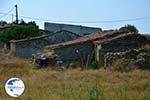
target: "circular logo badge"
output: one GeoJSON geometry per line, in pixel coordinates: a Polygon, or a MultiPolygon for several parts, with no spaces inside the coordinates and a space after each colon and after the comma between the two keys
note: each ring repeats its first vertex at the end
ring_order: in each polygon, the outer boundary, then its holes
{"type": "Polygon", "coordinates": [[[5,87],[5,89],[8,95],[12,97],[19,97],[21,94],[22,96],[22,94],[24,91],[25,87],[23,81],[21,79],[17,78],[15,78],[15,77],[10,79],[6,82],[5,87]]]}

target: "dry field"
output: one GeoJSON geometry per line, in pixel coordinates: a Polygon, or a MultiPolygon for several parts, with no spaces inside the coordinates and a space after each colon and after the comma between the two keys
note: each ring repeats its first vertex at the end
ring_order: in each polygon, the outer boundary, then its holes
{"type": "Polygon", "coordinates": [[[26,62],[18,59],[16,62],[8,64],[3,65],[0,65],[0,100],[150,100],[150,71],[136,70],[126,73],[116,72],[114,71],[101,69],[97,70],[86,70],[82,71],[79,69],[75,69],[63,71],[59,71],[51,70],[50,68],[40,69],[36,69],[34,68],[26,62]],[[25,85],[25,91],[23,95],[17,98],[13,98],[7,95],[4,88],[5,84],[5,82],[10,78],[15,76],[20,78],[24,81],[25,85]]]}

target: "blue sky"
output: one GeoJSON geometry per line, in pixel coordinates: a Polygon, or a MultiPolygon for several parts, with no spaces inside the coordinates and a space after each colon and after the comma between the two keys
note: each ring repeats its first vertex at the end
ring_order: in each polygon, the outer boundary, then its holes
{"type": "MultiPolygon", "coordinates": [[[[150,19],[139,20],[135,21],[129,21],[110,23],[82,23],[84,21],[86,22],[93,21],[91,22],[104,21],[118,20],[127,19],[131,19],[143,17],[150,17],[150,0],[1,0],[0,3],[0,12],[4,12],[7,13],[16,4],[18,4],[19,12],[19,16],[25,16],[43,19],[47,19],[50,21],[48,22],[64,23],[82,25],[89,26],[100,27],[103,29],[117,29],[127,24],[132,24],[136,26],[139,29],[140,33],[149,34],[150,34],[150,19]],[[81,23],[77,23],[65,22],[63,21],[76,21],[81,22],[81,23]]],[[[44,22],[46,21],[35,20],[36,22],[40,27],[40,28],[44,28],[44,22]]],[[[9,22],[13,21],[12,20],[12,16],[6,16],[0,19],[1,20],[6,20],[9,22]]],[[[30,21],[33,19],[27,19],[19,17],[20,19],[24,19],[26,21],[30,21]]],[[[13,10],[10,14],[14,13],[15,15],[15,10],[13,10]]],[[[0,16],[2,16],[1,13],[0,16]]]]}

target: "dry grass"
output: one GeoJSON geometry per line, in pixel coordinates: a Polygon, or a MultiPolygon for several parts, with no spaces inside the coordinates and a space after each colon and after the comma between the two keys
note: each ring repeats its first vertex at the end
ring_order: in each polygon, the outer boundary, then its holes
{"type": "Polygon", "coordinates": [[[26,61],[17,57],[10,56],[9,54],[0,53],[0,66],[3,67],[25,67],[29,66],[29,63],[26,61]]]}
{"type": "Polygon", "coordinates": [[[4,89],[5,82],[11,77],[15,76],[20,78],[24,81],[26,89],[25,90],[24,94],[18,98],[15,99],[17,100],[150,100],[150,73],[149,71],[135,70],[131,72],[125,73],[118,72],[114,71],[101,69],[97,70],[88,70],[82,71],[79,69],[70,70],[62,71],[61,72],[52,70],[48,68],[46,69],[35,69],[27,63],[23,61],[23,63],[19,59],[17,63],[13,65],[9,65],[12,67],[0,67],[0,100],[14,100],[14,98],[9,97],[6,93],[4,89]]]}
{"type": "Polygon", "coordinates": [[[128,72],[132,71],[139,68],[138,67],[137,65],[136,65],[134,60],[130,60],[120,59],[116,61],[113,65],[108,67],[108,69],[119,72],[128,72]]]}

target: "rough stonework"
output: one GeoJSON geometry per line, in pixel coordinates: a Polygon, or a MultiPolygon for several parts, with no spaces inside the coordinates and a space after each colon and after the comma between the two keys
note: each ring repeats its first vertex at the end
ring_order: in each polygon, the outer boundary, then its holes
{"type": "Polygon", "coordinates": [[[115,63],[117,62],[115,61],[122,59],[124,61],[129,61],[129,60],[135,63],[135,65],[136,65],[141,69],[149,69],[150,71],[150,50],[149,48],[146,52],[145,48],[141,48],[139,49],[132,49],[128,51],[122,52],[109,52],[104,55],[104,63],[105,67],[107,67],[111,66],[115,63]]]}
{"type": "Polygon", "coordinates": [[[55,48],[55,52],[58,56],[64,63],[68,63],[74,61],[78,61],[85,65],[85,64],[88,60],[88,58],[90,62],[93,58],[94,60],[94,45],[91,43],[85,43],[83,44],[72,46],[71,46],[64,48],[58,49],[60,48],[56,49],[55,48]]]}
{"type": "Polygon", "coordinates": [[[31,57],[32,54],[35,54],[39,52],[43,52],[41,51],[43,50],[45,46],[53,44],[58,43],[64,42],[76,39],[76,38],[81,37],[78,34],[63,30],[61,31],[60,31],[53,33],[40,36],[36,37],[30,38],[19,40],[14,40],[10,41],[11,51],[11,52],[16,54],[16,55],[20,57],[27,58],[31,57]]]}
{"type": "MultiPolygon", "coordinates": [[[[47,49],[54,50],[57,55],[60,56],[60,59],[65,62],[68,61],[76,61],[80,59],[81,59],[81,57],[73,52],[76,50],[80,51],[80,49],[83,49],[83,51],[81,50],[83,53],[82,58],[86,58],[87,59],[84,59],[80,62],[84,62],[84,64],[87,62],[92,62],[94,59],[99,62],[102,63],[104,62],[104,55],[108,53],[115,55],[115,56],[111,56],[111,58],[108,58],[110,62],[111,61],[113,64],[113,59],[114,61],[117,55],[118,57],[123,56],[124,52],[126,55],[126,57],[129,59],[134,59],[131,57],[136,57],[134,56],[136,52],[132,52],[131,54],[126,54],[125,52],[134,49],[138,49],[147,44],[150,44],[150,40],[144,36],[134,33],[128,33],[120,31],[115,30],[114,32],[113,30],[111,31],[99,32],[93,33],[89,35],[77,38],[77,39],[70,41],[62,43],[55,44],[53,45],[47,46],[47,49]],[[114,53],[116,52],[117,54],[114,53]],[[118,54],[119,52],[119,55],[118,54]]],[[[99,64],[102,65],[104,64],[99,64]]]]}

